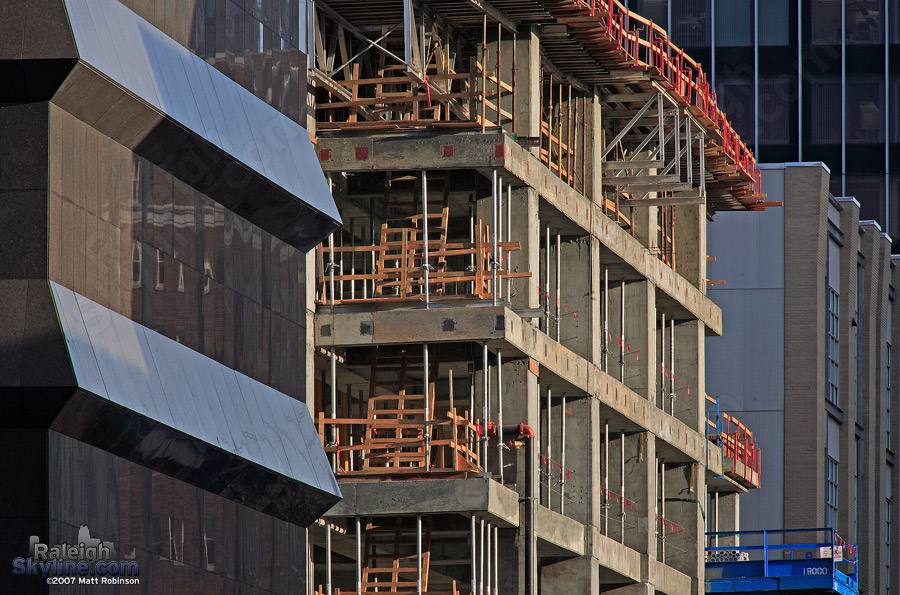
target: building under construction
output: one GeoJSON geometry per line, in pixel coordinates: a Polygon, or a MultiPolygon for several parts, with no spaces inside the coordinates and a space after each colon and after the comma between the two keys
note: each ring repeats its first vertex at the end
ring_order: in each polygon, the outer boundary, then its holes
{"type": "Polygon", "coordinates": [[[309,127],[344,223],[307,261],[309,404],[344,497],[314,532],[310,588],[322,593],[597,593],[621,589],[677,595],[703,592],[705,531],[736,529],[739,493],[760,485],[760,453],[749,429],[720,411],[704,392],[704,337],[722,333],[722,314],[707,292],[706,222],[719,210],[758,210],[767,207],[755,161],[719,109],[700,65],[671,43],[665,31],[613,1],[569,0],[331,0],[316,2],[309,23],[310,48],[309,127]]]}

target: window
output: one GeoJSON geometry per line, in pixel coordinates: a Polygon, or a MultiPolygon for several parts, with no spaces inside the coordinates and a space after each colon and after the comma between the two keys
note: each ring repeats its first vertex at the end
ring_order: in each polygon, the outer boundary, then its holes
{"type": "Polygon", "coordinates": [[[835,115],[841,113],[841,82],[839,78],[819,78],[811,83],[810,111],[811,123],[811,141],[815,144],[840,143],[841,137],[841,118],[835,115]]]}
{"type": "Polygon", "coordinates": [[[825,525],[837,531],[838,523],[838,472],[839,466],[838,461],[834,459],[830,456],[826,456],[826,512],[825,525]]]}
{"type": "Polygon", "coordinates": [[[872,219],[879,221],[885,221],[884,189],[884,175],[870,176],[848,176],[846,178],[846,195],[856,197],[861,204],[860,220],[872,219]]]}
{"type": "Polygon", "coordinates": [[[848,43],[856,44],[877,43],[883,42],[881,0],[846,0],[846,39],[848,43]]]}
{"type": "Polygon", "coordinates": [[[156,273],[155,290],[164,290],[165,270],[165,257],[163,252],[157,249],[156,252],[156,273]]]}
{"type": "Polygon", "coordinates": [[[710,45],[710,29],[708,20],[709,10],[709,0],[672,0],[671,4],[672,24],[670,28],[672,37],[675,44],[684,47],[699,46],[704,47],[710,45]]]}
{"type": "Polygon", "coordinates": [[[840,440],[840,434],[841,424],[833,417],[826,415],[826,432],[825,469],[825,525],[836,531],[838,530],[838,520],[839,494],[838,490],[839,480],[840,440]]]}
{"type": "Polygon", "coordinates": [[[716,46],[751,46],[753,42],[752,24],[753,20],[753,2],[741,2],[733,0],[715,0],[716,46]]]}
{"type": "Polygon", "coordinates": [[[891,535],[892,527],[892,516],[891,512],[892,500],[892,465],[886,464],[885,491],[886,496],[885,501],[885,574],[886,594],[890,594],[891,568],[891,551],[892,539],[891,535]]]}
{"type": "Polygon", "coordinates": [[[841,40],[841,0],[813,0],[810,7],[811,39],[814,44],[840,44],[841,40]]]}
{"type": "Polygon", "coordinates": [[[892,357],[891,334],[891,322],[893,299],[888,299],[887,316],[886,333],[887,339],[886,343],[885,388],[885,432],[886,446],[888,450],[892,450],[891,441],[891,431],[892,427],[891,412],[891,401],[892,397],[891,390],[891,361],[892,357]]]}
{"type": "Polygon", "coordinates": [[[211,571],[215,571],[215,517],[211,516],[204,516],[203,544],[204,564],[206,570],[211,571]]]}
{"type": "Polygon", "coordinates": [[[833,288],[828,287],[828,320],[827,359],[827,392],[826,397],[828,401],[835,405],[839,405],[839,296],[833,288]]]}
{"type": "Polygon", "coordinates": [[[633,0],[629,4],[630,9],[645,18],[652,21],[654,25],[657,25],[664,29],[668,29],[668,0],[633,0]]]}
{"type": "Polygon", "coordinates": [[[796,95],[791,78],[785,76],[768,79],[761,77],[759,81],[759,111],[757,115],[759,140],[761,144],[788,144],[790,140],[790,106],[792,102],[796,102],[796,95]]]}
{"type": "Polygon", "coordinates": [[[132,288],[135,289],[141,287],[142,265],[142,247],[140,241],[134,240],[132,247],[132,288]]]}
{"type": "Polygon", "coordinates": [[[848,79],[846,87],[847,91],[847,142],[860,142],[879,143],[884,141],[882,109],[884,91],[882,79],[848,79]]]}
{"type": "Polygon", "coordinates": [[[758,32],[759,46],[785,46],[789,44],[789,7],[788,0],[758,0],[758,11],[759,23],[758,32]]]}
{"type": "Polygon", "coordinates": [[[717,98],[719,107],[726,113],[736,132],[747,142],[752,142],[754,135],[754,93],[752,80],[723,80],[717,83],[717,98]]]}

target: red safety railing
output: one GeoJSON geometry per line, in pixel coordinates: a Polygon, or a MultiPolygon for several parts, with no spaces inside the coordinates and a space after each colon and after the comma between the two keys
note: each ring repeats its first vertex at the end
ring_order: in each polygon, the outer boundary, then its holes
{"type": "Polygon", "coordinates": [[[722,417],[723,426],[717,437],[723,451],[723,458],[731,460],[731,469],[725,469],[726,473],[737,475],[749,482],[758,486],[760,480],[761,452],[755,441],[753,434],[745,425],[729,414],[723,412],[722,417]]]}
{"type": "Polygon", "coordinates": [[[710,121],[709,126],[717,132],[721,139],[712,139],[721,148],[724,155],[733,162],[736,169],[746,174],[752,181],[751,193],[761,193],[761,173],[752,152],[733,129],[724,112],[718,108],[716,93],[712,90],[700,65],[685,54],[683,50],[672,43],[666,31],[651,21],[629,10],[616,0],[569,0],[570,4],[597,19],[599,28],[591,34],[601,33],[616,44],[622,56],[622,62],[638,68],[649,70],[665,80],[669,89],[684,105],[696,107],[700,116],[710,121]]]}

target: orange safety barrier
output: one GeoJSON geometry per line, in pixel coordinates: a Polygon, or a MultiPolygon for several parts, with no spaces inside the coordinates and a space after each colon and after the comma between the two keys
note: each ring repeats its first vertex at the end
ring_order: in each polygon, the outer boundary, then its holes
{"type": "Polygon", "coordinates": [[[683,50],[671,43],[667,32],[651,21],[629,10],[616,0],[569,0],[569,6],[581,9],[584,15],[596,18],[600,30],[579,29],[575,34],[596,41],[598,32],[616,46],[623,62],[633,69],[647,71],[659,76],[664,84],[684,105],[693,107],[695,116],[708,120],[708,124],[721,138],[712,140],[721,148],[723,154],[733,163],[736,170],[745,173],[751,180],[751,193],[761,193],[761,174],[753,154],[732,127],[722,110],[718,108],[716,96],[699,64],[686,55],[683,50]]]}
{"type": "Polygon", "coordinates": [[[761,452],[755,441],[753,434],[745,425],[729,414],[723,412],[722,417],[724,424],[724,430],[717,435],[721,444],[724,458],[732,460],[731,470],[725,469],[726,473],[737,475],[751,483],[758,484],[761,465],[761,452]]]}

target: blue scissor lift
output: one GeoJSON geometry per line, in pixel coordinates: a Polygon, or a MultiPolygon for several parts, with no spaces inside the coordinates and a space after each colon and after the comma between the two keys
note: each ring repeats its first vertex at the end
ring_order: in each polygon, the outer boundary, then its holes
{"type": "Polygon", "coordinates": [[[855,546],[844,544],[830,528],[802,529],[706,533],[712,543],[718,543],[717,539],[738,537],[741,544],[706,548],[708,558],[727,553],[740,559],[736,561],[707,561],[705,588],[707,594],[721,593],[740,594],[777,592],[795,594],[823,594],[858,595],[858,584],[856,579],[858,555],[855,546]],[[781,543],[791,539],[791,534],[815,535],[812,542],[796,543],[781,543]],[[830,553],[842,553],[843,560],[827,555],[830,553]]]}

